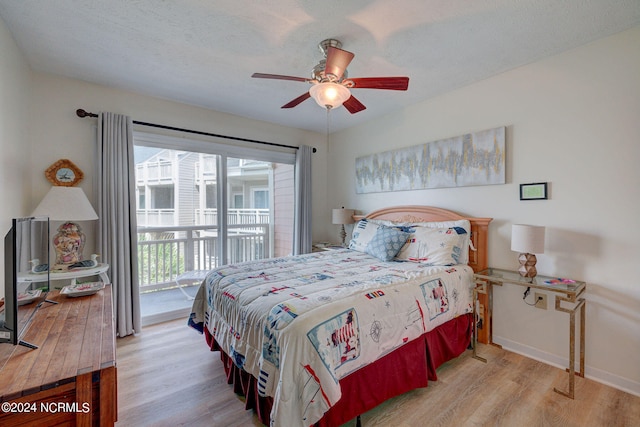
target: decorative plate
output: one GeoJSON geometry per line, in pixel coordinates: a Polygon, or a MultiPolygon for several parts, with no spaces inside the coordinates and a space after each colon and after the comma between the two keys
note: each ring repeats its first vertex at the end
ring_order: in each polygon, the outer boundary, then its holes
{"type": "Polygon", "coordinates": [[[73,186],[83,179],[83,172],[72,162],[67,159],[61,159],[50,166],[45,172],[46,177],[54,186],[73,186]]]}
{"type": "Polygon", "coordinates": [[[104,288],[104,282],[89,282],[85,283],[65,286],[60,293],[65,295],[69,297],[77,297],[95,294],[96,293],[104,288]]]}
{"type": "Polygon", "coordinates": [[[42,291],[38,289],[39,290],[33,290],[27,291],[24,293],[18,293],[17,298],[17,305],[19,306],[28,304],[32,302],[36,299],[41,295],[42,291]]]}

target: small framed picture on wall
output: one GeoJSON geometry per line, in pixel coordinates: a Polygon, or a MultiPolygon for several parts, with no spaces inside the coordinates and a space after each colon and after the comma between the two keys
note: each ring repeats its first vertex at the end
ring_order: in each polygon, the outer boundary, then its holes
{"type": "Polygon", "coordinates": [[[520,184],[520,200],[544,200],[548,199],[547,184],[545,181],[540,183],[536,183],[520,184]]]}

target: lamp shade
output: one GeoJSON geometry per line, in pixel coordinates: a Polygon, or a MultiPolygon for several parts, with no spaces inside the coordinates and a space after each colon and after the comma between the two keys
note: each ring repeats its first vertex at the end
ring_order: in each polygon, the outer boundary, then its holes
{"type": "Polygon", "coordinates": [[[47,216],[50,220],[61,221],[74,221],[97,220],[98,216],[81,188],[77,187],[53,186],[33,212],[31,216],[47,216]]]}
{"type": "Polygon", "coordinates": [[[517,224],[512,224],[511,246],[511,250],[522,253],[540,254],[544,253],[545,227],[540,226],[517,224]]]}
{"type": "Polygon", "coordinates": [[[348,88],[340,84],[329,82],[324,82],[322,83],[314,84],[309,90],[309,94],[321,107],[331,109],[341,106],[345,101],[351,97],[351,94],[348,88]]]}
{"type": "Polygon", "coordinates": [[[353,216],[356,210],[350,209],[339,208],[341,209],[332,209],[332,224],[351,224],[355,222],[352,216],[353,216]]]}

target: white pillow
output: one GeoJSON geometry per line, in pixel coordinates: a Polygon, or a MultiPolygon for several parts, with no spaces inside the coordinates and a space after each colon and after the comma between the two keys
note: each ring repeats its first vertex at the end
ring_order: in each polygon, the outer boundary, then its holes
{"type": "Polygon", "coordinates": [[[349,249],[356,250],[356,251],[365,252],[368,245],[375,235],[380,225],[377,224],[366,219],[361,219],[354,227],[352,234],[352,238],[349,244],[349,249]]]}
{"type": "Polygon", "coordinates": [[[396,256],[396,259],[424,263],[430,265],[452,265],[465,263],[465,258],[468,257],[468,232],[462,227],[455,226],[446,228],[416,227],[408,238],[406,243],[396,256]]]}
{"type": "Polygon", "coordinates": [[[471,223],[467,220],[455,220],[451,221],[447,221],[431,222],[419,223],[421,227],[438,228],[446,228],[459,227],[463,228],[467,232],[463,236],[464,242],[462,248],[462,253],[460,259],[460,264],[468,264],[469,260],[468,252],[471,245],[471,223]]]}
{"type": "Polygon", "coordinates": [[[412,232],[416,227],[437,228],[443,228],[462,227],[467,232],[464,236],[464,242],[462,248],[462,252],[459,259],[459,264],[467,264],[469,260],[468,251],[471,244],[471,223],[467,220],[436,221],[430,222],[395,222],[387,220],[381,220],[369,219],[369,223],[388,226],[398,227],[402,230],[412,232]]]}

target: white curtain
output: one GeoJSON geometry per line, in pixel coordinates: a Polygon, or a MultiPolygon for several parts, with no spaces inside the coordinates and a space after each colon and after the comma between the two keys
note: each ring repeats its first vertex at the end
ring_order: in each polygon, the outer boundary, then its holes
{"type": "Polygon", "coordinates": [[[132,121],[130,117],[111,113],[100,113],[98,118],[96,192],[98,200],[98,221],[97,244],[103,261],[110,265],[109,275],[112,283],[117,334],[121,337],[141,331],[141,320],[138,275],[136,206],[135,195],[135,167],[133,153],[132,121]]]}
{"type": "Polygon", "coordinates": [[[297,150],[295,168],[295,181],[294,230],[293,255],[309,253],[312,249],[312,235],[311,218],[312,214],[311,191],[311,177],[312,147],[303,145],[297,150]]]}

